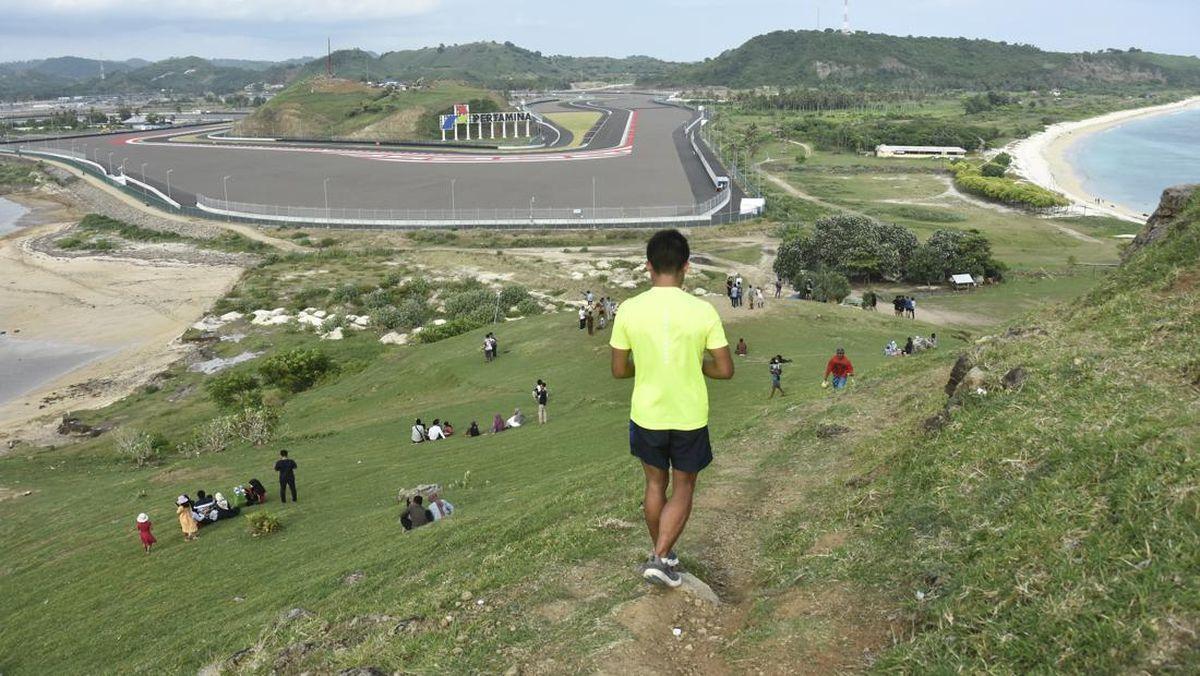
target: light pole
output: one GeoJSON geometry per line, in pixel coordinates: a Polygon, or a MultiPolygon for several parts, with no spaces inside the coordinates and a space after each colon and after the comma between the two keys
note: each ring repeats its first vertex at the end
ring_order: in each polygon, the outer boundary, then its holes
{"type": "Polygon", "coordinates": [[[166,184],[168,200],[172,198],[171,194],[170,177],[173,169],[168,169],[166,172],[166,184]]]}
{"type": "Polygon", "coordinates": [[[456,178],[450,178],[450,194],[451,212],[452,220],[456,220],[456,207],[455,190],[456,178]]]}
{"type": "Polygon", "coordinates": [[[534,219],[534,212],[535,196],[531,195],[530,202],[530,220],[532,225],[534,219]]]}
{"type": "Polygon", "coordinates": [[[597,205],[596,192],[596,178],[594,175],[592,178],[592,210],[593,208],[592,217],[594,219],[597,217],[596,212],[597,205]]]}
{"type": "Polygon", "coordinates": [[[114,152],[108,152],[108,174],[111,175],[113,174],[113,158],[114,152]]]}
{"type": "Polygon", "coordinates": [[[224,202],[224,206],[227,212],[227,221],[231,221],[231,217],[229,213],[230,212],[227,187],[227,180],[232,176],[227,175],[222,178],[223,188],[224,202]]]}
{"type": "Polygon", "coordinates": [[[146,181],[145,170],[148,163],[144,162],[141,165],[141,174],[142,188],[144,196],[148,198],[148,193],[146,185],[146,181]]]}
{"type": "Polygon", "coordinates": [[[328,183],[330,179],[328,177],[323,180],[324,204],[325,202],[326,219],[328,220],[330,216],[328,196],[328,183]]]}
{"type": "Polygon", "coordinates": [[[121,176],[124,177],[125,175],[125,167],[128,160],[128,158],[123,158],[122,164],[121,164],[119,168],[121,173],[121,176]]]}

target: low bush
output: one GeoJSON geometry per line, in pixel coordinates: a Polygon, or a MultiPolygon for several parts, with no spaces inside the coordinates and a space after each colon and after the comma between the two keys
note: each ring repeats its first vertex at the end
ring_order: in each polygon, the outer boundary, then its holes
{"type": "Polygon", "coordinates": [[[542,306],[535,300],[531,298],[527,298],[516,304],[517,313],[522,316],[529,316],[541,314],[543,310],[542,306]]]}
{"type": "Polygon", "coordinates": [[[960,161],[950,164],[956,186],[961,190],[1000,202],[1017,206],[1040,209],[1069,205],[1069,201],[1059,194],[1045,189],[1034,184],[1005,177],[987,176],[982,173],[982,169],[967,162],[960,161]]]}
{"type": "Polygon", "coordinates": [[[417,342],[428,344],[459,335],[478,328],[488,322],[479,322],[468,319],[456,319],[439,326],[428,326],[417,335],[417,342]]]}
{"type": "Polygon", "coordinates": [[[248,443],[254,446],[262,446],[274,439],[279,423],[279,409],[258,406],[244,409],[236,413],[217,417],[197,427],[187,441],[179,447],[184,455],[195,456],[224,452],[231,445],[239,442],[248,443]]]}
{"type": "Polygon", "coordinates": [[[303,391],[311,387],[324,377],[336,371],[336,366],[328,355],[316,348],[298,348],[267,357],[259,367],[259,375],[264,383],[294,393],[303,391]]]}
{"type": "Polygon", "coordinates": [[[505,309],[517,305],[523,301],[530,299],[529,291],[523,286],[519,285],[510,285],[503,288],[500,293],[499,298],[500,308],[505,309]]]}
{"type": "Polygon", "coordinates": [[[479,289],[454,294],[448,297],[445,302],[446,314],[452,320],[464,319],[474,322],[478,325],[492,320],[498,307],[496,295],[485,289],[479,289]]]}
{"type": "Polygon", "coordinates": [[[248,533],[253,537],[257,537],[269,534],[277,531],[281,529],[281,524],[278,518],[266,511],[256,511],[246,515],[247,527],[248,533]]]}
{"type": "Polygon", "coordinates": [[[169,448],[169,443],[160,435],[151,435],[143,431],[132,429],[120,429],[114,435],[114,443],[117,451],[120,456],[134,462],[137,467],[143,467],[159,459],[164,452],[169,448]]]}
{"type": "Polygon", "coordinates": [[[254,374],[245,370],[229,370],[211,377],[205,384],[205,390],[212,401],[220,408],[226,410],[238,410],[250,406],[257,406],[261,404],[260,382],[254,374]]]}

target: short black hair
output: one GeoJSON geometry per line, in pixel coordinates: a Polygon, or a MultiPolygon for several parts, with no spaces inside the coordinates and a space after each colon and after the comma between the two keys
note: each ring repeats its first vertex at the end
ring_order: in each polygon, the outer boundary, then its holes
{"type": "Polygon", "coordinates": [[[420,495],[416,495],[413,499],[413,500],[416,504],[421,505],[423,502],[423,497],[420,495]]]}
{"type": "Polygon", "coordinates": [[[650,239],[647,245],[647,259],[655,272],[659,274],[676,274],[682,271],[690,256],[690,248],[686,237],[676,229],[657,231],[650,239]]]}
{"type": "Polygon", "coordinates": [[[284,457],[288,457],[288,451],[285,449],[281,449],[280,452],[280,456],[284,457]]]}

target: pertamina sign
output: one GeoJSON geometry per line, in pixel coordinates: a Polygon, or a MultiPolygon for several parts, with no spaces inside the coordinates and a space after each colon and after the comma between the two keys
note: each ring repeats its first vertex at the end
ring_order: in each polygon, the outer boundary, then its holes
{"type": "Polygon", "coordinates": [[[439,120],[442,139],[446,141],[446,132],[452,131],[454,140],[458,139],[458,125],[466,125],[467,139],[471,139],[471,124],[476,126],[476,138],[484,139],[484,125],[488,126],[491,139],[496,137],[496,125],[500,124],[502,137],[508,137],[508,125],[512,124],[512,136],[521,135],[518,124],[524,121],[524,136],[530,136],[530,122],[537,120],[532,113],[527,111],[518,111],[479,113],[470,113],[468,104],[454,104],[452,114],[441,115],[439,120]]]}

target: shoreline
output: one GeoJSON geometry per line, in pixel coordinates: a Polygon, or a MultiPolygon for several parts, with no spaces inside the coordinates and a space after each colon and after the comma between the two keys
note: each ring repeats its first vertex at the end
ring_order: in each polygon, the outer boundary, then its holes
{"type": "Polygon", "coordinates": [[[28,443],[54,443],[56,418],[66,412],[98,408],[125,397],[183,354],[176,338],[238,280],[244,268],[231,265],[206,265],[173,261],[152,261],[106,256],[58,257],[36,250],[32,241],[73,226],[80,216],[77,209],[43,194],[5,194],[6,198],[30,208],[28,224],[0,239],[0,312],[8,338],[24,342],[42,359],[44,344],[103,353],[80,364],[55,363],[53,358],[46,378],[23,377],[37,381],[31,389],[0,403],[0,440],[20,439],[28,443]]]}
{"type": "Polygon", "coordinates": [[[1118,218],[1133,223],[1144,224],[1148,216],[1131,207],[1113,202],[1088,192],[1067,154],[1071,147],[1092,135],[1136,120],[1200,107],[1200,95],[1163,105],[1117,111],[1082,120],[1055,124],[1032,136],[1009,144],[1005,149],[1014,159],[1014,167],[1022,177],[1040,186],[1063,194],[1076,206],[1084,210],[1085,215],[1096,214],[1118,218]]]}

